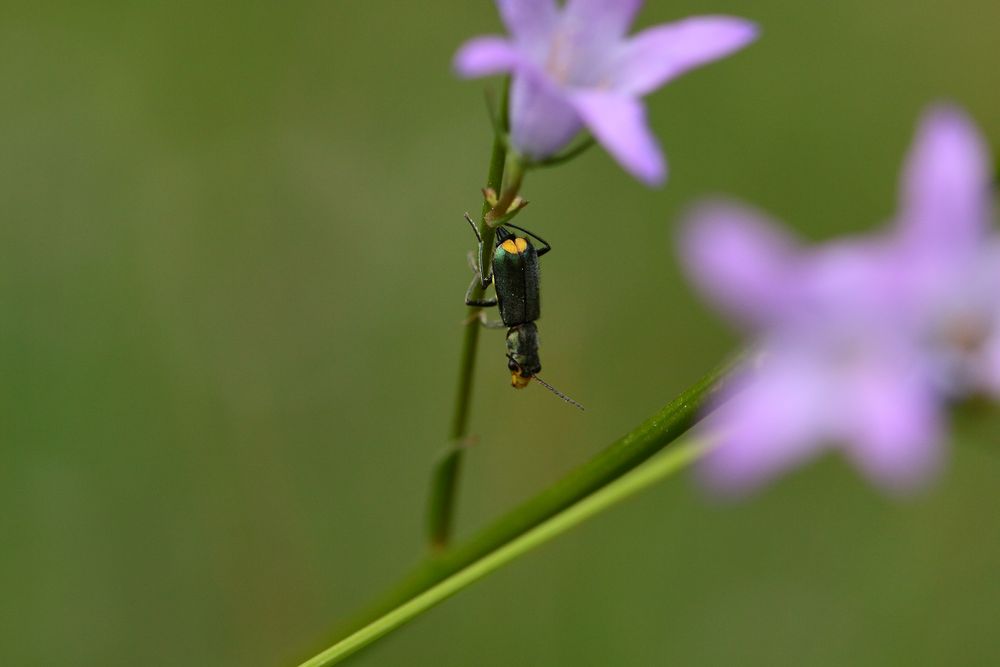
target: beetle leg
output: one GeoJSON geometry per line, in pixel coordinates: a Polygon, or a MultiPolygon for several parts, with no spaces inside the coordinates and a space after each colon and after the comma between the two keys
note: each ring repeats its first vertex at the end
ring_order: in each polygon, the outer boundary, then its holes
{"type": "Polygon", "coordinates": [[[478,247],[479,266],[472,269],[478,273],[481,281],[481,287],[484,289],[492,283],[492,276],[491,267],[487,265],[484,270],[484,263],[488,258],[484,248],[483,241],[475,222],[474,222],[467,212],[464,216],[469,224],[477,239],[478,247]]]}
{"type": "Polygon", "coordinates": [[[489,320],[485,311],[479,311],[479,321],[484,328],[491,329],[506,329],[507,327],[505,323],[500,320],[489,320]]]}
{"type": "MultiPolygon", "coordinates": [[[[469,251],[467,254],[467,261],[474,276],[473,284],[478,280],[482,289],[485,290],[492,282],[492,275],[487,279],[483,279],[482,273],[478,265],[475,251],[469,251]]],[[[466,295],[467,306],[476,304],[469,304],[470,297],[474,285],[470,285],[466,295]]],[[[488,306],[496,305],[495,299],[492,303],[484,304],[488,306]]]]}
{"type": "Polygon", "coordinates": [[[472,294],[475,289],[481,283],[481,276],[477,270],[465,296],[465,305],[479,308],[496,306],[498,304],[496,297],[476,299],[472,299],[472,294]]]}
{"type": "MultiPolygon", "coordinates": [[[[482,280],[482,273],[478,265],[478,256],[476,251],[469,250],[467,254],[467,261],[471,271],[482,280]]],[[[489,285],[488,281],[484,287],[489,285]]]]}
{"type": "Polygon", "coordinates": [[[489,329],[506,329],[507,327],[501,320],[489,320],[485,311],[481,310],[478,313],[471,316],[465,320],[464,324],[468,325],[478,320],[483,327],[489,329]]]}
{"type": "Polygon", "coordinates": [[[479,244],[482,244],[482,239],[477,228],[476,223],[472,219],[470,215],[466,212],[464,216],[466,220],[469,224],[473,231],[476,237],[479,244]]]}

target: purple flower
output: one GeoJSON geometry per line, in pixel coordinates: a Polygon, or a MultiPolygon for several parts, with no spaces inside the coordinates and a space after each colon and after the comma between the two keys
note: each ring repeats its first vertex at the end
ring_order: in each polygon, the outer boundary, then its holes
{"type": "Polygon", "coordinates": [[[511,39],[489,35],[470,40],[456,53],[455,66],[460,75],[474,78],[508,71],[513,74],[510,103],[511,141],[515,150],[530,160],[540,160],[560,152],[585,126],[625,169],[651,186],[665,181],[667,167],[657,142],[649,130],[641,97],[694,67],[719,59],[745,46],[757,36],[756,25],[743,19],[719,16],[696,17],[647,29],[630,38],[625,36],[642,0],[568,0],[561,9],[554,0],[495,0],[511,39]]]}
{"type": "Polygon", "coordinates": [[[975,393],[988,393],[1000,399],[1000,239],[992,226],[992,164],[986,144],[969,118],[959,109],[939,105],[926,115],[908,160],[901,188],[901,211],[892,232],[898,240],[900,261],[906,263],[910,284],[908,290],[914,326],[939,390],[953,398],[975,393]]]}
{"type": "Polygon", "coordinates": [[[903,176],[901,211],[894,225],[884,233],[805,248],[759,214],[731,204],[711,203],[693,211],[682,246],[689,273],[704,293],[759,341],[754,361],[743,368],[705,423],[717,447],[706,457],[702,470],[710,485],[735,492],[752,488],[832,446],[841,449],[871,480],[891,490],[907,490],[919,485],[935,473],[942,458],[944,408],[952,397],[975,390],[1000,391],[1000,242],[990,233],[989,157],[971,122],[956,109],[939,106],[923,122],[903,176]]]}
{"type": "Polygon", "coordinates": [[[703,472],[714,487],[743,491],[821,453],[826,446],[838,446],[874,480],[891,488],[905,488],[919,483],[934,469],[939,459],[940,412],[934,391],[922,373],[919,348],[908,334],[906,309],[898,307],[906,286],[898,277],[899,266],[886,261],[892,250],[884,239],[852,239],[813,249],[804,248],[759,215],[731,205],[713,204],[694,211],[684,246],[690,272],[701,288],[758,339],[753,361],[740,372],[707,422],[711,438],[719,443],[704,460],[703,472]]]}

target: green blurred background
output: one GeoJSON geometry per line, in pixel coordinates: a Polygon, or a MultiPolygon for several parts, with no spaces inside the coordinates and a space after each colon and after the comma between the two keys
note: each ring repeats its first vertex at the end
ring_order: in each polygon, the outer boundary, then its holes
{"type": "MultiPolygon", "coordinates": [[[[460,214],[477,207],[491,141],[479,82],[460,82],[450,72],[450,57],[467,36],[501,30],[492,2],[6,2],[0,10],[0,447],[0,664],[287,666],[325,646],[338,622],[412,565],[422,554],[423,505],[430,467],[447,442],[472,237],[460,214]]],[[[760,21],[764,37],[745,53],[687,76],[649,99],[650,116],[674,169],[665,190],[647,191],[596,149],[565,168],[530,175],[524,192],[533,202],[522,221],[556,246],[544,263],[543,357],[547,379],[589,406],[583,416],[537,387],[511,391],[499,332],[484,332],[472,424],[480,441],[467,458],[458,528],[465,535],[577,465],[651,413],[732,350],[737,340],[681,279],[672,241],[677,213],[697,196],[722,191],[755,202],[812,239],[872,228],[892,212],[897,171],[917,117],[926,103],[945,96],[965,104],[995,142],[1000,142],[997,1],[724,2],[649,2],[639,20],[646,25],[698,13],[730,12],[760,21]]],[[[355,659],[358,665],[787,665],[996,664],[1000,658],[1000,530],[996,518],[999,420],[986,415],[960,424],[950,468],[933,491],[894,505],[832,456],[739,505],[714,503],[685,475],[610,512],[462,593],[355,659]]]]}

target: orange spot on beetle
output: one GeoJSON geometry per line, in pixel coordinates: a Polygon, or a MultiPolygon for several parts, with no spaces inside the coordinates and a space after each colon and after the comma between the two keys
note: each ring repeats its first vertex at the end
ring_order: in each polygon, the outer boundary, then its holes
{"type": "Polygon", "coordinates": [[[513,387],[518,389],[526,387],[530,382],[532,376],[523,376],[518,372],[512,372],[512,381],[511,383],[513,387]]]}

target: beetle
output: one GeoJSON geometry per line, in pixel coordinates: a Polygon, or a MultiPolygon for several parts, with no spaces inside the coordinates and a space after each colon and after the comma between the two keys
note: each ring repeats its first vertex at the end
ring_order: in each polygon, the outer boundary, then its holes
{"type": "MultiPolygon", "coordinates": [[[[564,400],[582,409],[580,404],[557,390],[536,375],[542,370],[538,352],[539,342],[536,321],[540,316],[540,285],[539,258],[551,250],[551,245],[536,234],[505,221],[496,227],[496,241],[491,263],[491,273],[486,277],[470,256],[470,261],[475,275],[466,293],[465,302],[467,306],[484,308],[498,306],[501,322],[489,322],[484,312],[480,312],[479,321],[487,328],[507,328],[506,343],[507,356],[512,386],[519,389],[527,386],[533,378],[564,400]],[[471,296],[478,283],[484,289],[493,283],[496,297],[475,299],[471,296]],[[511,228],[521,232],[526,236],[519,236],[506,229],[511,228]],[[538,241],[542,246],[536,249],[531,239],[538,241]]],[[[479,245],[479,257],[484,258],[483,241],[473,220],[466,214],[466,218],[475,234],[479,245]]]]}

